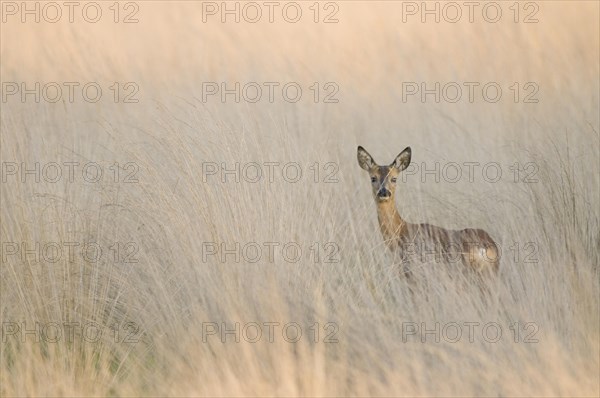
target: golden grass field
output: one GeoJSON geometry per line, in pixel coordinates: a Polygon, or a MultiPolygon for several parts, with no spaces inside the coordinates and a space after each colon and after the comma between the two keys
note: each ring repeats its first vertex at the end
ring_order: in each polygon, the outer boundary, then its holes
{"type": "Polygon", "coordinates": [[[181,1],[98,2],[103,14],[97,23],[86,22],[77,7],[72,24],[62,3],[62,19],[53,24],[54,11],[39,2],[41,21],[20,18],[20,2],[2,2],[1,36],[1,296],[0,395],[15,396],[600,396],[599,165],[599,4],[591,1],[542,1],[517,4],[518,23],[514,2],[498,2],[503,15],[495,24],[482,18],[480,3],[469,23],[466,6],[455,24],[448,8],[439,23],[407,13],[415,3],[384,1],[320,2],[296,2],[303,14],[297,23],[287,22],[276,7],[271,24],[262,2],[262,19],[255,23],[207,14],[216,3],[181,1]],[[405,219],[457,229],[469,227],[486,229],[502,249],[500,272],[485,297],[472,285],[445,272],[445,264],[426,258],[413,285],[400,276],[397,258],[386,251],[380,235],[368,175],[356,163],[356,145],[363,145],[379,163],[390,163],[401,150],[411,145],[414,168],[398,183],[396,203],[405,219]],[[222,82],[261,85],[264,95],[253,104],[254,85],[235,103],[234,96],[207,95],[206,89],[222,82]],[[441,100],[405,95],[410,84],[449,85],[441,100]],[[84,99],[80,89],[90,81],[103,89],[97,103],[84,99]],[[503,90],[498,102],[486,101],[480,88],[491,81],[503,90]],[[296,103],[284,99],[281,88],[289,82],[303,91],[296,103]],[[39,82],[39,103],[34,93],[21,96],[22,82],[32,91],[39,82]],[[231,170],[239,162],[240,173],[221,176],[221,163],[231,170]],[[464,89],[460,101],[451,102],[456,84],[464,89]],[[464,82],[477,82],[470,102],[464,82]],[[71,102],[65,82],[77,83],[71,102]],[[266,82],[277,84],[270,102],[266,82]],[[252,182],[258,169],[271,175],[252,182]],[[126,15],[139,21],[123,24],[126,15]]]}

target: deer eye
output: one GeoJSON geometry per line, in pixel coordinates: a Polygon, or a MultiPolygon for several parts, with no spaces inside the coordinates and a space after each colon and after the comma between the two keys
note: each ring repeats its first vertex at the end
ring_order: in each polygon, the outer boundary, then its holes
{"type": "Polygon", "coordinates": [[[377,178],[375,177],[371,177],[371,182],[373,182],[373,183],[377,181],[377,178]]]}
{"type": "Polygon", "coordinates": [[[391,182],[394,183],[396,183],[397,179],[398,178],[394,177],[392,179],[391,177],[391,182]]]}

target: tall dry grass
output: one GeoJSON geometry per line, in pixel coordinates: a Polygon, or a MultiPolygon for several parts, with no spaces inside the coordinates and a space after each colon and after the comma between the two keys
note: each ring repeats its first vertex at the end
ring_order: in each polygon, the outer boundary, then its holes
{"type": "Polygon", "coordinates": [[[97,183],[62,178],[56,183],[8,176],[1,186],[1,316],[3,328],[0,362],[2,396],[48,395],[293,396],[351,395],[592,396],[599,395],[599,228],[598,3],[539,2],[538,24],[513,24],[508,15],[498,23],[401,23],[401,2],[339,2],[339,24],[315,24],[307,17],[299,23],[202,23],[200,2],[140,2],[139,23],[127,25],[110,23],[2,23],[2,82],[97,81],[105,88],[113,82],[137,82],[139,104],[113,103],[106,92],[99,103],[38,103],[11,98],[2,104],[0,151],[3,164],[95,162],[108,174],[113,163],[138,165],[136,184],[121,181],[132,169],[122,169],[118,183],[108,177],[97,183]],[[407,144],[413,148],[413,162],[422,169],[454,162],[498,162],[503,174],[499,182],[488,182],[477,167],[472,183],[465,175],[455,183],[416,172],[399,183],[397,205],[405,219],[453,228],[484,227],[502,247],[501,272],[488,297],[448,276],[439,262],[423,267],[416,287],[399,276],[397,263],[382,245],[367,175],[356,164],[356,145],[364,145],[379,163],[390,162],[407,144]],[[202,101],[202,82],[299,82],[306,95],[297,103],[202,101]],[[402,82],[498,82],[505,91],[500,102],[402,102],[402,82]],[[203,178],[203,163],[298,162],[305,174],[296,184],[283,180],[278,167],[274,182],[221,182],[218,177],[203,178]],[[255,263],[211,256],[204,259],[207,242],[231,246],[235,243],[297,242],[304,251],[300,262],[286,261],[281,252],[255,263]],[[54,262],[8,253],[10,243],[29,248],[50,242],[97,243],[106,253],[99,261],[88,261],[80,255],[54,262]],[[279,322],[272,343],[265,333],[257,343],[206,334],[208,322],[233,328],[235,324],[279,322]],[[76,327],[73,340],[63,336],[56,344],[40,337],[49,324],[101,325],[102,336],[94,343],[76,327]],[[538,104],[513,103],[508,85],[533,81],[539,85],[538,104]],[[439,330],[454,322],[462,326],[463,336],[455,343],[447,333],[436,343],[434,334],[403,335],[409,325],[439,330]],[[311,83],[337,82],[337,105],[309,101],[311,83]],[[109,255],[114,242],[134,243],[136,263],[126,263],[109,255]],[[304,334],[296,344],[282,339],[281,325],[292,322],[301,326],[304,334]],[[527,182],[515,182],[511,166],[531,164],[537,174],[527,182]],[[482,335],[482,326],[494,322],[503,330],[497,343],[482,335]],[[335,162],[337,182],[323,183],[326,162],[335,162]],[[325,243],[337,244],[335,262],[326,262],[325,243]],[[310,164],[321,164],[320,182],[314,183],[310,164]],[[478,323],[471,342],[466,322],[478,323]],[[316,261],[310,247],[316,242],[322,251],[316,261]],[[337,342],[324,341],[332,330],[337,342]],[[319,338],[310,327],[318,322],[319,338]]]}

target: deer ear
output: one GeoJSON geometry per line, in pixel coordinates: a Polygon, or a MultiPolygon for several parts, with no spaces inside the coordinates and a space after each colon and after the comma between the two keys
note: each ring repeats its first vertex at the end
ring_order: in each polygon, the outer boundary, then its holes
{"type": "Polygon", "coordinates": [[[396,168],[399,170],[397,171],[402,171],[407,168],[410,163],[411,157],[411,148],[407,147],[397,156],[391,166],[396,168]]]}
{"type": "Polygon", "coordinates": [[[358,146],[357,155],[358,163],[361,168],[368,171],[375,165],[375,163],[373,159],[369,153],[361,146],[358,146]]]}

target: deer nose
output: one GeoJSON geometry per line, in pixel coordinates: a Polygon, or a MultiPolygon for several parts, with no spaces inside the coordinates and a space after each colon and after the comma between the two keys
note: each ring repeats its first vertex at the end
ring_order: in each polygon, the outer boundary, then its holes
{"type": "Polygon", "coordinates": [[[385,188],[382,188],[378,190],[377,195],[378,197],[383,198],[388,198],[391,196],[391,192],[385,188]]]}

